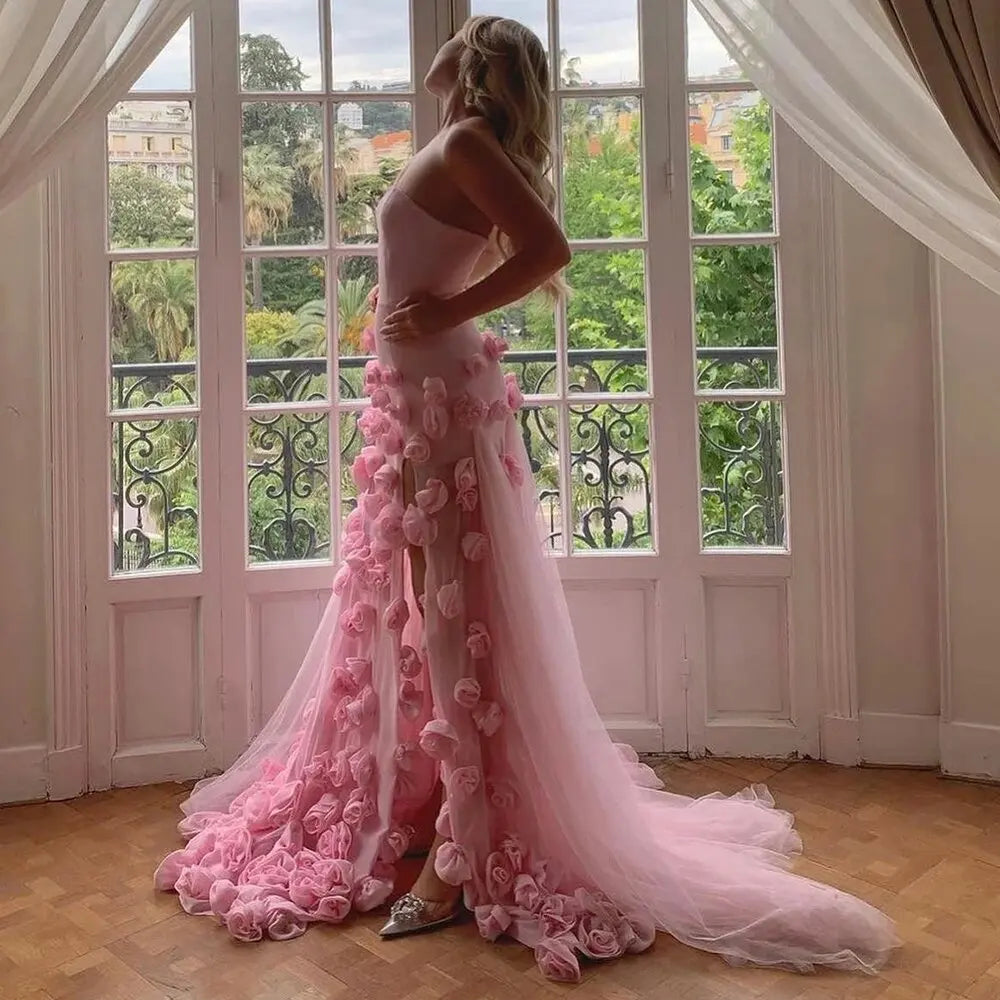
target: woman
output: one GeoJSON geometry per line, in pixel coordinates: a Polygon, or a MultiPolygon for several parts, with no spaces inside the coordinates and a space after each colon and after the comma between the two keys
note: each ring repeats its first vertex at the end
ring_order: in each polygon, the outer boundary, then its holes
{"type": "Polygon", "coordinates": [[[196,787],[179,828],[191,841],[160,864],[156,885],[177,891],[187,912],[216,914],[239,939],[295,937],[312,921],[333,921],[383,905],[396,890],[398,861],[413,847],[414,825],[432,808],[437,833],[416,884],[393,907],[382,934],[391,936],[448,923],[466,904],[489,940],[506,934],[533,948],[543,972],[552,979],[577,980],[580,955],[602,960],[649,947],[657,929],[732,960],[807,969],[817,964],[874,971],[896,943],[889,920],[859,900],[786,871],[800,841],[764,789],[693,800],[660,791],[656,776],[608,738],[585,687],[559,579],[536,538],[534,486],[512,412],[522,403],[514,381],[500,373],[504,342],[478,333],[473,319],[542,287],[557,296],[570,251],[552,215],[553,191],[547,179],[550,120],[546,55],[537,38],[515,21],[475,17],[440,50],[426,84],[446,104],[445,128],[412,162],[381,204],[380,295],[377,311],[378,359],[365,370],[371,405],[359,421],[367,443],[353,467],[360,501],[344,527],[344,557],[325,616],[293,686],[261,735],[229,772],[196,787]]]}

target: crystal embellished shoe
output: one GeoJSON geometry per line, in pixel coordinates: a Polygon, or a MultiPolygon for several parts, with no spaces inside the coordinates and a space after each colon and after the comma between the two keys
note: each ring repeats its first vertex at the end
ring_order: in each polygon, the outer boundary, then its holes
{"type": "Polygon", "coordinates": [[[411,893],[406,893],[391,906],[389,919],[379,932],[381,937],[386,938],[398,937],[426,931],[452,923],[458,918],[461,908],[460,900],[456,900],[451,910],[443,917],[429,918],[427,914],[428,902],[411,893]]]}

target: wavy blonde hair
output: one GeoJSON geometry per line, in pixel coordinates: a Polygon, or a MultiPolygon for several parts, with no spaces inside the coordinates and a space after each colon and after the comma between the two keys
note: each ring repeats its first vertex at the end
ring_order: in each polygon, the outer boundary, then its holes
{"type": "MultiPolygon", "coordinates": [[[[496,16],[478,16],[468,19],[458,33],[465,47],[459,59],[458,78],[465,105],[488,121],[507,155],[550,211],[555,210],[556,192],[548,176],[552,165],[552,114],[549,89],[549,67],[545,48],[533,32],[517,21],[496,16]]],[[[514,249],[507,235],[494,231],[491,242],[496,255],[504,260],[512,256],[514,249]]],[[[550,297],[559,298],[568,291],[560,272],[548,279],[540,288],[550,297]]]]}

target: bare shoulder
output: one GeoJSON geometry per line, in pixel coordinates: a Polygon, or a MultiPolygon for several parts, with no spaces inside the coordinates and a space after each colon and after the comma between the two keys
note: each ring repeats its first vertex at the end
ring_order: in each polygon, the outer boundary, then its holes
{"type": "Polygon", "coordinates": [[[506,156],[492,128],[487,121],[477,116],[457,123],[449,128],[443,138],[442,153],[445,163],[452,167],[471,168],[486,166],[505,160],[506,156]]]}

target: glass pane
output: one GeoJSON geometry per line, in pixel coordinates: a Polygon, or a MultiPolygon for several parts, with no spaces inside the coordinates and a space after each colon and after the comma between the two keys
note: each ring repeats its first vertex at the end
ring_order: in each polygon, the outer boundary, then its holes
{"type": "Polygon", "coordinates": [[[330,510],[328,444],[328,414],[308,413],[254,415],[250,419],[247,456],[249,509],[249,555],[252,562],[292,561],[328,558],[330,549],[330,510]]]}
{"type": "Polygon", "coordinates": [[[575,3],[571,1],[559,4],[560,72],[562,85],[570,87],[608,86],[635,84],[639,82],[638,18],[636,0],[619,0],[615,3],[593,4],[575,3]]]}
{"type": "Polygon", "coordinates": [[[646,349],[645,253],[641,250],[619,251],[577,251],[567,270],[567,277],[572,293],[568,301],[567,322],[569,354],[569,388],[571,392],[628,392],[644,390],[647,386],[646,349]]]}
{"type": "Polygon", "coordinates": [[[243,196],[244,238],[247,245],[310,245],[324,242],[325,162],[321,111],[319,105],[294,103],[260,103],[243,105],[243,196]]]}
{"type": "Polygon", "coordinates": [[[158,246],[173,247],[194,245],[195,207],[192,161],[192,115],[190,102],[125,101],[116,105],[107,118],[109,238],[111,249],[158,246]]]}
{"type": "Polygon", "coordinates": [[[692,2],[687,0],[687,62],[689,79],[696,82],[731,81],[743,78],[743,73],[733,61],[715,33],[705,21],[692,2]]]}
{"type": "Polygon", "coordinates": [[[698,360],[698,388],[715,390],[777,387],[779,383],[778,345],[774,248],[768,245],[697,247],[693,252],[696,340],[698,360]]]}
{"type": "Polygon", "coordinates": [[[785,545],[781,412],[779,403],[767,401],[734,402],[703,403],[699,407],[699,424],[701,443],[701,482],[703,543],[705,547],[736,546],[780,547],[785,545]]]}
{"type": "Polygon", "coordinates": [[[339,240],[344,243],[374,242],[377,237],[376,210],[378,203],[413,154],[412,106],[405,102],[358,101],[336,104],[334,114],[334,143],[336,206],[339,240]]]}
{"type": "Polygon", "coordinates": [[[652,486],[650,456],[650,417],[648,404],[600,404],[570,407],[571,476],[574,533],[573,548],[578,551],[652,548],[652,486]]]}
{"type": "Polygon", "coordinates": [[[354,462],[365,445],[364,439],[357,422],[363,410],[354,410],[350,411],[342,411],[339,416],[340,479],[340,515],[343,522],[357,505],[359,490],[351,471],[354,462]]]}
{"type": "Polygon", "coordinates": [[[333,78],[335,90],[412,90],[412,81],[410,47],[410,0],[330,0],[333,48],[333,78]]]}
{"type": "Polygon", "coordinates": [[[555,324],[554,305],[540,292],[534,292],[526,299],[480,317],[477,322],[482,332],[491,332],[507,341],[509,348],[501,363],[504,371],[513,373],[522,393],[526,395],[553,393],[557,391],[557,369],[555,349],[555,324]]]}
{"type": "Polygon", "coordinates": [[[566,99],[562,104],[564,199],[564,220],[567,236],[578,239],[641,237],[643,230],[640,111],[639,99],[634,97],[589,100],[584,98],[566,99]]]}
{"type": "Polygon", "coordinates": [[[689,95],[689,125],[692,201],[692,224],[695,233],[739,233],[772,232],[774,227],[772,177],[772,119],[770,107],[757,91],[721,94],[701,93],[689,95]]]}
{"type": "Polygon", "coordinates": [[[111,497],[112,501],[113,572],[117,574],[146,570],[158,570],[199,565],[197,424],[194,420],[163,420],[124,421],[112,425],[111,497]]]}
{"type": "Polygon", "coordinates": [[[245,328],[249,404],[298,401],[326,398],[327,372],[325,261],[321,258],[251,257],[245,264],[245,328]]]}
{"type": "Polygon", "coordinates": [[[132,88],[133,91],[159,91],[188,90],[192,89],[191,38],[191,22],[186,21],[153,61],[132,88]]]}
{"type": "Polygon", "coordinates": [[[520,22],[535,33],[546,49],[548,49],[548,21],[546,0],[473,0],[470,11],[474,15],[495,15],[513,19],[520,22]]]}
{"type": "Polygon", "coordinates": [[[338,268],[337,305],[337,322],[336,327],[340,360],[340,392],[342,398],[359,398],[363,397],[364,362],[375,354],[374,326],[375,318],[372,306],[371,294],[377,283],[377,259],[373,256],[358,256],[341,257],[338,268]]]}
{"type": "Polygon", "coordinates": [[[563,551],[562,513],[560,499],[560,477],[558,412],[555,407],[524,406],[514,415],[527,452],[530,468],[537,484],[539,504],[536,514],[541,532],[551,550],[563,551]]]}
{"type": "Polygon", "coordinates": [[[252,92],[322,90],[322,70],[320,58],[319,4],[314,0],[240,0],[240,74],[243,90],[252,92]]]}
{"type": "Polygon", "coordinates": [[[196,312],[197,290],[195,263],[192,259],[113,262],[110,271],[111,295],[111,406],[116,409],[145,407],[184,406],[194,403],[197,395],[196,358],[196,312]]]}

